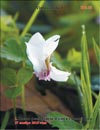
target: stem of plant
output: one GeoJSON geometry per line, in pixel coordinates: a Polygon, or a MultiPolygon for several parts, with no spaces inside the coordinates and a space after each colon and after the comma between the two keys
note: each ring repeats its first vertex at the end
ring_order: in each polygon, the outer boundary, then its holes
{"type": "Polygon", "coordinates": [[[25,94],[24,85],[22,85],[22,105],[24,116],[26,116],[25,107],[25,94]]]}
{"type": "Polygon", "coordinates": [[[16,98],[14,98],[13,100],[14,112],[14,116],[16,120],[16,98]]]}
{"type": "Polygon", "coordinates": [[[24,36],[28,31],[34,22],[39,13],[45,2],[45,0],[41,0],[38,5],[34,12],[33,13],[26,26],[21,34],[21,36],[24,36]]]}

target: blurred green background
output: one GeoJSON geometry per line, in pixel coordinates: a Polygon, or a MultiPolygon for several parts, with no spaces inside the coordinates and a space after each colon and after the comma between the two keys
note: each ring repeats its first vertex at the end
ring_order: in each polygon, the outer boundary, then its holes
{"type": "MultiPolygon", "coordinates": [[[[88,41],[89,51],[91,63],[93,66],[97,64],[92,47],[92,38],[93,36],[98,44],[99,42],[99,26],[100,22],[99,5],[98,1],[82,1],[76,0],[78,1],[63,0],[59,1],[59,0],[52,1],[46,0],[46,1],[34,23],[30,29],[29,33],[34,34],[35,32],[39,32],[43,34],[44,35],[46,39],[51,36],[55,34],[60,34],[61,38],[57,50],[60,53],[55,53],[56,57],[56,61],[53,57],[52,60],[57,63],[59,69],[60,66],[61,67],[60,63],[64,65],[65,61],[66,60],[62,60],[58,65],[57,61],[59,61],[61,57],[66,59],[67,57],[67,67],[70,68],[70,67],[75,68],[79,68],[80,64],[80,59],[81,54],[77,51],[80,51],[81,38],[82,30],[81,26],[83,23],[86,27],[87,41],[88,41]]],[[[39,1],[33,0],[28,1],[10,0],[6,1],[1,0],[1,30],[2,31],[1,38],[1,44],[9,37],[15,37],[19,35],[24,28],[26,24],[31,16],[33,12],[37,7],[39,1]]]]}
{"type": "MultiPolygon", "coordinates": [[[[30,31],[32,34],[38,31],[45,35],[46,38],[54,34],[60,34],[61,36],[61,38],[58,50],[59,50],[64,57],[69,48],[74,47],[78,49],[80,49],[81,29],[81,25],[84,24],[86,25],[87,37],[88,41],[91,47],[91,37],[93,37],[94,36],[98,44],[99,40],[99,32],[98,34],[99,28],[99,24],[100,20],[99,13],[99,6],[98,1],[71,1],[65,0],[67,1],[62,0],[60,1],[56,0],[52,1],[46,0],[46,1],[39,14],[35,22],[31,28],[30,31]],[[82,5],[86,7],[86,9],[82,9],[82,5]],[[89,8],[90,5],[91,7],[91,9],[87,9],[89,8]]],[[[17,20],[17,26],[20,31],[23,30],[24,27],[28,21],[39,2],[39,1],[34,0],[26,1],[12,0],[4,1],[2,0],[1,3],[1,15],[10,15],[17,20]]],[[[5,21],[6,22],[9,20],[5,21]]]]}

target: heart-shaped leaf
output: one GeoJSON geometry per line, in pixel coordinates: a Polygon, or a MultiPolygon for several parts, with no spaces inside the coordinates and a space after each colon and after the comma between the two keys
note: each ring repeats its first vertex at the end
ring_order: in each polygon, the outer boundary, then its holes
{"type": "Polygon", "coordinates": [[[10,87],[15,85],[16,83],[16,71],[13,69],[9,68],[5,68],[1,70],[1,82],[3,85],[10,86],[10,87]]]}
{"type": "Polygon", "coordinates": [[[17,62],[24,61],[22,60],[26,58],[24,57],[22,49],[26,49],[24,48],[22,48],[20,44],[18,44],[17,40],[13,38],[10,38],[10,39],[6,41],[1,49],[1,57],[6,59],[9,60],[17,62]]]}
{"type": "Polygon", "coordinates": [[[20,86],[16,87],[10,88],[5,91],[5,95],[9,98],[15,98],[20,95],[22,91],[22,87],[20,86]]]}
{"type": "Polygon", "coordinates": [[[18,71],[17,76],[17,81],[19,85],[24,85],[31,79],[33,74],[32,75],[32,71],[29,71],[31,70],[24,68],[22,68],[18,71]]]}

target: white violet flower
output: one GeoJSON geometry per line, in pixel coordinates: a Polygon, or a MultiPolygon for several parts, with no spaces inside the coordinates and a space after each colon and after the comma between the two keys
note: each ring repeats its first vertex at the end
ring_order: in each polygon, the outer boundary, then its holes
{"type": "Polygon", "coordinates": [[[36,77],[38,77],[40,81],[41,80],[50,81],[50,79],[52,79],[56,81],[67,81],[68,77],[71,74],[68,72],[61,71],[55,68],[50,61],[50,57],[54,50],[57,48],[60,37],[59,35],[55,35],[46,40],[43,37],[39,32],[38,32],[34,34],[31,38],[27,44],[26,42],[26,48],[27,46],[26,50],[29,60],[32,62],[36,77]]]}

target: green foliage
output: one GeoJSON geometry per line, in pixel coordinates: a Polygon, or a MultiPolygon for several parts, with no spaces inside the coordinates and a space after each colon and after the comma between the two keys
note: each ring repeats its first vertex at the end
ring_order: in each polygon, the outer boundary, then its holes
{"type": "Polygon", "coordinates": [[[1,126],[1,130],[5,130],[7,124],[9,119],[9,115],[10,117],[8,110],[5,114],[4,118],[1,124],[3,124],[1,126]]]}
{"type": "Polygon", "coordinates": [[[33,23],[36,19],[36,18],[38,15],[45,2],[45,0],[41,0],[38,5],[37,7],[40,7],[38,9],[36,8],[31,17],[30,18],[30,19],[24,29],[21,35],[22,36],[23,36],[28,32],[31,27],[33,23]]]}
{"type": "Polygon", "coordinates": [[[100,93],[98,96],[95,104],[93,110],[87,123],[85,127],[82,128],[85,129],[95,129],[95,127],[98,128],[100,126],[95,126],[95,125],[99,119],[99,115],[100,101],[100,93]]]}
{"type": "Polygon", "coordinates": [[[84,102],[86,115],[87,119],[89,118],[92,112],[93,107],[92,100],[92,93],[91,89],[90,76],[90,66],[89,61],[88,50],[87,45],[86,34],[83,34],[82,39],[81,48],[82,54],[81,69],[81,79],[82,89],[84,97],[84,102]]]}
{"type": "Polygon", "coordinates": [[[10,87],[6,90],[5,91],[5,95],[9,98],[15,98],[21,94],[22,90],[22,86],[29,82],[29,81],[32,77],[33,73],[32,75],[32,71],[30,71],[30,70],[25,68],[21,68],[16,74],[16,71],[14,69],[8,68],[4,68],[3,70],[2,68],[1,75],[2,75],[1,78],[1,82],[4,86],[5,85],[10,87]]]}
{"type": "Polygon", "coordinates": [[[22,47],[19,43],[18,45],[17,39],[11,38],[5,42],[1,49],[1,57],[6,59],[9,60],[17,62],[24,61],[22,60],[26,58],[24,54],[23,53],[22,47]]]}
{"type": "Polygon", "coordinates": [[[8,32],[9,32],[12,33],[10,32],[16,33],[18,30],[16,24],[13,19],[12,16],[1,16],[1,22],[2,26],[1,27],[1,31],[8,32]]]}
{"type": "Polygon", "coordinates": [[[81,64],[81,52],[80,51],[76,51],[73,47],[72,49],[70,49],[67,55],[67,62],[69,63],[70,67],[74,68],[78,67],[76,68],[80,68],[81,64]]]}
{"type": "Polygon", "coordinates": [[[79,69],[81,66],[81,52],[80,51],[76,51],[75,48],[73,48],[69,50],[67,56],[64,58],[62,58],[60,54],[58,52],[54,52],[54,53],[51,58],[51,60],[56,67],[63,70],[70,70],[77,69],[75,70],[79,71],[79,69]]]}
{"type": "Polygon", "coordinates": [[[65,129],[81,129],[82,128],[82,124],[77,122],[62,114],[57,112],[50,112],[52,113],[48,113],[47,116],[48,119],[51,119],[50,122],[52,125],[58,127],[60,130],[65,129]]]}
{"type": "Polygon", "coordinates": [[[10,88],[5,91],[5,94],[7,97],[12,99],[15,98],[20,95],[22,91],[22,87],[20,86],[15,86],[17,87],[10,88]]]}
{"type": "Polygon", "coordinates": [[[6,15],[8,16],[0,16],[1,20],[0,22],[1,22],[0,30],[2,31],[1,36],[1,43],[2,45],[4,41],[8,38],[13,36],[14,37],[18,36],[19,32],[19,31],[14,20],[13,20],[12,16],[6,15]]]}
{"type": "Polygon", "coordinates": [[[94,38],[93,39],[93,45],[96,57],[97,61],[100,67],[100,49],[96,42],[94,38]]]}
{"type": "Polygon", "coordinates": [[[59,54],[60,53],[54,52],[51,58],[52,63],[58,68],[61,69],[65,69],[66,67],[66,62],[64,66],[63,60],[59,54]]]}
{"type": "Polygon", "coordinates": [[[24,68],[22,68],[18,71],[17,76],[17,81],[19,85],[24,85],[31,79],[33,74],[32,71],[29,70],[24,68]]]}
{"type": "Polygon", "coordinates": [[[70,31],[71,27],[63,28],[62,27],[57,29],[56,29],[48,34],[47,33],[45,37],[46,39],[53,35],[58,34],[63,36],[64,35],[70,31]]]}
{"type": "Polygon", "coordinates": [[[16,71],[13,69],[9,68],[5,68],[1,70],[1,83],[4,85],[12,87],[16,84],[16,71]]]}
{"type": "Polygon", "coordinates": [[[84,76],[82,69],[81,72],[81,86],[83,97],[83,102],[82,100],[83,108],[83,114],[85,115],[85,119],[88,119],[90,115],[88,114],[90,113],[88,103],[89,105],[89,100],[87,87],[84,76]]]}
{"type": "MultiPolygon", "coordinates": [[[[56,126],[60,128],[61,129],[89,129],[98,128],[98,126],[96,126],[98,120],[99,106],[100,96],[98,96],[98,98],[96,102],[94,107],[93,108],[92,93],[90,79],[90,67],[88,51],[86,36],[85,31],[82,37],[81,50],[81,52],[74,51],[76,50],[74,49],[70,50],[67,56],[66,65],[69,62],[76,64],[74,62],[79,63],[77,64],[81,63],[81,84],[80,81],[75,75],[74,81],[75,79],[74,84],[76,83],[76,85],[81,104],[84,116],[84,119],[82,120],[86,120],[86,125],[84,126],[83,127],[81,123],[78,123],[67,117],[62,115],[59,113],[55,112],[47,114],[47,117],[51,119],[50,122],[53,126],[56,126]],[[60,119],[58,120],[56,119],[60,117],[60,119]],[[63,120],[65,119],[67,119],[68,120],[63,120]],[[62,120],[60,120],[61,118],[62,120]]],[[[56,53],[55,58],[53,57],[55,64],[59,65],[63,63],[61,57],[57,54],[56,53]],[[60,60],[60,64],[59,62],[60,60]]],[[[97,59],[99,59],[99,49],[97,45],[93,39],[93,43],[97,59]]],[[[93,94],[94,96],[94,93],[93,94]]],[[[96,96],[97,98],[97,95],[96,96]]]]}
{"type": "Polygon", "coordinates": [[[60,24],[61,23],[64,25],[68,24],[66,25],[71,25],[79,23],[81,23],[81,24],[87,21],[88,21],[94,17],[94,14],[89,15],[91,14],[89,13],[81,13],[83,14],[79,13],[81,14],[73,14],[67,15],[60,17],[59,22],[60,20],[60,24]]]}

